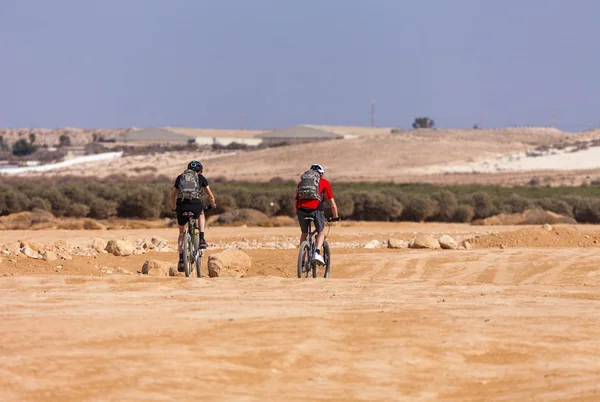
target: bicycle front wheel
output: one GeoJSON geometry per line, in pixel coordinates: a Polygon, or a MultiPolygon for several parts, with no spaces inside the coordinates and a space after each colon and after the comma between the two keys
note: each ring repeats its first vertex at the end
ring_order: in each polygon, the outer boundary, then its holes
{"type": "Polygon", "coordinates": [[[201,262],[202,254],[199,250],[199,235],[197,234],[194,238],[194,252],[196,268],[197,278],[201,278],[202,277],[201,266],[201,262]]]}
{"type": "Polygon", "coordinates": [[[298,278],[308,277],[311,271],[310,264],[311,260],[310,255],[310,246],[307,240],[301,243],[299,250],[298,259],[297,274],[298,278]]]}
{"type": "Polygon", "coordinates": [[[192,253],[192,244],[191,237],[189,233],[185,233],[183,243],[183,259],[185,276],[190,278],[193,267],[194,261],[192,253]]]}
{"type": "Polygon", "coordinates": [[[322,269],[323,269],[323,276],[324,278],[328,278],[330,270],[331,261],[330,256],[330,249],[329,245],[326,240],[323,245],[323,256],[325,263],[325,264],[322,269]]]}

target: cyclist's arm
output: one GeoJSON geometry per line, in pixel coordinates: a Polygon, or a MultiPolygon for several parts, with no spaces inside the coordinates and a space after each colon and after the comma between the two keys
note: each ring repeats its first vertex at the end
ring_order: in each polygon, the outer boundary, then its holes
{"type": "Polygon", "coordinates": [[[177,194],[178,192],[176,188],[173,188],[171,193],[170,196],[170,205],[172,210],[176,209],[176,202],[177,194]]]}
{"type": "Polygon", "coordinates": [[[206,189],[210,204],[212,206],[216,205],[215,200],[215,198],[209,186],[206,186],[205,189],[206,189]]]}
{"type": "Polygon", "coordinates": [[[333,218],[338,218],[338,209],[336,204],[334,198],[330,198],[329,201],[331,207],[333,218]]]}

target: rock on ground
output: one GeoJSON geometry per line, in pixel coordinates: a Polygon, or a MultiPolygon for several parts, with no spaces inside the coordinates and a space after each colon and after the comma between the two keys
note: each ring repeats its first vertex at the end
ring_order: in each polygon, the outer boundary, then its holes
{"type": "Polygon", "coordinates": [[[409,242],[405,240],[390,238],[388,240],[388,248],[393,249],[403,249],[408,248],[409,244],[409,242]]]}
{"type": "Polygon", "coordinates": [[[116,256],[128,256],[134,254],[134,248],[133,244],[127,241],[120,239],[110,239],[105,249],[107,252],[112,254],[116,256]]]}
{"type": "Polygon", "coordinates": [[[27,245],[28,246],[24,246],[21,250],[22,253],[29,258],[35,259],[39,259],[40,257],[39,253],[27,245]]]}
{"type": "Polygon", "coordinates": [[[429,235],[422,235],[424,234],[417,236],[414,241],[411,245],[411,248],[418,249],[436,249],[440,248],[440,244],[439,243],[436,239],[429,235]]]}
{"type": "Polygon", "coordinates": [[[471,244],[468,240],[465,240],[461,243],[460,247],[466,249],[464,250],[468,250],[472,249],[472,245],[471,244]]]}
{"type": "Polygon", "coordinates": [[[92,241],[92,249],[100,253],[106,249],[107,243],[104,239],[98,238],[94,238],[92,241]]]}
{"type": "Polygon", "coordinates": [[[153,260],[147,260],[142,267],[142,274],[152,276],[169,276],[169,270],[171,263],[169,262],[153,260]]]}
{"type": "Polygon", "coordinates": [[[239,250],[233,250],[229,249],[222,252],[210,255],[208,258],[208,270],[210,278],[217,277],[234,277],[238,278],[243,277],[251,266],[251,258],[245,253],[239,250]]]}
{"type": "Polygon", "coordinates": [[[381,244],[379,240],[372,240],[364,245],[364,248],[369,249],[374,249],[379,248],[380,244],[381,244]]]}
{"type": "Polygon", "coordinates": [[[457,249],[459,246],[458,242],[455,239],[448,235],[442,235],[438,240],[439,243],[442,249],[457,249]]]}
{"type": "Polygon", "coordinates": [[[58,259],[58,255],[53,251],[46,251],[42,253],[41,258],[42,260],[47,261],[51,261],[49,262],[55,261],[58,259]]]}
{"type": "Polygon", "coordinates": [[[185,273],[183,272],[179,272],[178,269],[177,264],[172,264],[169,268],[169,276],[173,277],[184,276],[185,276],[185,273]]]}

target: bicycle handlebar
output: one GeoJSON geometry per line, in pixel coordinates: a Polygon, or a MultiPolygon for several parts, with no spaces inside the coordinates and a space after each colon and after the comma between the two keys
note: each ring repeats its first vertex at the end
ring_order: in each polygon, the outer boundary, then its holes
{"type": "MultiPolygon", "coordinates": [[[[208,211],[216,208],[217,204],[213,204],[215,205],[208,205],[207,207],[203,207],[204,212],[205,211],[208,211]]],[[[175,209],[171,209],[171,212],[176,212],[176,207],[175,209]]]]}
{"type": "Polygon", "coordinates": [[[331,217],[326,219],[328,220],[326,221],[331,222],[336,222],[341,220],[341,218],[339,217],[335,218],[331,217]]]}

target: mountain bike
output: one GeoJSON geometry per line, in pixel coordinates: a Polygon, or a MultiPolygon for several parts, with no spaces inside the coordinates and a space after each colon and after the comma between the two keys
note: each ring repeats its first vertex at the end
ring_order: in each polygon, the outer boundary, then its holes
{"type": "Polygon", "coordinates": [[[328,230],[323,243],[322,254],[325,264],[323,265],[317,263],[314,259],[316,252],[316,241],[317,229],[311,230],[311,225],[314,221],[314,218],[310,217],[305,218],[308,224],[308,231],[309,233],[307,239],[301,243],[299,250],[298,259],[297,274],[298,278],[309,277],[311,273],[313,278],[321,277],[328,278],[330,271],[330,266],[331,262],[330,255],[330,247],[327,241],[331,228],[330,222],[339,221],[341,218],[330,218],[326,219],[328,230]]]}
{"type": "MultiPolygon", "coordinates": [[[[201,262],[205,249],[201,249],[199,246],[199,228],[197,227],[196,220],[193,212],[189,211],[187,212],[183,212],[182,215],[188,218],[187,229],[183,241],[183,256],[184,272],[186,277],[191,277],[195,268],[198,279],[202,277],[201,266],[201,262]]],[[[205,211],[212,209],[212,205],[204,208],[205,211]]]]}

